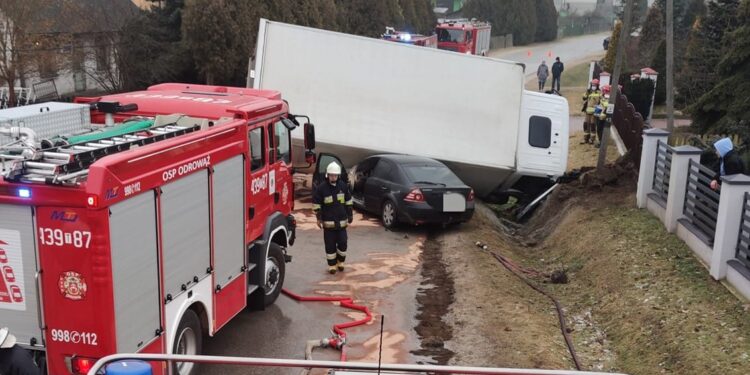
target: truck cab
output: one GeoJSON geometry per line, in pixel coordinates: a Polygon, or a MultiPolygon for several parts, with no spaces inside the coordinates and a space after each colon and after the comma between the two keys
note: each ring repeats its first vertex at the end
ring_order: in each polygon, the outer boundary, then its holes
{"type": "Polygon", "coordinates": [[[485,56],[489,53],[491,32],[491,27],[489,23],[478,22],[475,20],[446,20],[438,24],[436,28],[436,32],[438,40],[438,48],[461,53],[485,56]]]}

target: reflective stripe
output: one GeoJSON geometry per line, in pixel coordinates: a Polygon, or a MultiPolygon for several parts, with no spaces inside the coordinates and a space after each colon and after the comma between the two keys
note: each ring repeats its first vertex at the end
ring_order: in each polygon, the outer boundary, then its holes
{"type": "Polygon", "coordinates": [[[315,212],[316,211],[321,209],[321,205],[319,204],[312,204],[312,208],[315,212]]]}
{"type": "Polygon", "coordinates": [[[353,205],[353,199],[348,199],[350,200],[346,201],[346,205],[353,205]]]}
{"type": "Polygon", "coordinates": [[[345,195],[344,193],[341,193],[337,194],[337,199],[340,203],[344,203],[345,201],[345,195]]]}
{"type": "Polygon", "coordinates": [[[347,226],[348,222],[347,220],[343,220],[339,222],[341,228],[343,228],[347,226]]]}
{"type": "Polygon", "coordinates": [[[324,228],[335,228],[335,222],[333,221],[324,221],[323,224],[324,228]]]}
{"type": "Polygon", "coordinates": [[[347,256],[346,255],[346,251],[337,250],[337,254],[343,257],[347,256]]]}
{"type": "Polygon", "coordinates": [[[333,196],[328,196],[324,197],[324,204],[329,204],[333,203],[333,196]]]}
{"type": "Polygon", "coordinates": [[[326,254],[326,258],[330,260],[336,259],[337,255],[335,254],[326,254]]]}

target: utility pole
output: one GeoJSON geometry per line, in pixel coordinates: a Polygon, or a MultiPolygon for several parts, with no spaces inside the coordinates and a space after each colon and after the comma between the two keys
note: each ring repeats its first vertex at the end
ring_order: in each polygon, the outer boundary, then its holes
{"type": "MultiPolygon", "coordinates": [[[[633,4],[634,0],[627,0],[623,17],[623,22],[618,42],[614,70],[611,81],[610,105],[616,106],[619,93],[619,79],[622,69],[622,62],[628,40],[632,13],[633,4]]],[[[609,115],[602,133],[602,138],[600,146],[597,165],[597,169],[603,169],[606,160],[607,148],[610,129],[611,116],[609,115]]]]}
{"type": "Polygon", "coordinates": [[[674,82],[674,57],[673,12],[673,0],[666,0],[666,82],[667,129],[671,134],[674,130],[674,92],[673,88],[674,82]]]}

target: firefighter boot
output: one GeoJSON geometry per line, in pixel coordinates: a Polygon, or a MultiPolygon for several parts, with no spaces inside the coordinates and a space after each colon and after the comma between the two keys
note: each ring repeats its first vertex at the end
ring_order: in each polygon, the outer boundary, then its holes
{"type": "Polygon", "coordinates": [[[342,261],[338,261],[337,263],[337,267],[338,271],[343,272],[344,270],[344,262],[342,261]]]}
{"type": "Polygon", "coordinates": [[[590,135],[591,134],[586,133],[584,136],[584,138],[582,142],[579,143],[581,144],[587,144],[589,143],[590,135]]]}
{"type": "Polygon", "coordinates": [[[335,274],[336,272],[336,266],[334,265],[328,267],[328,272],[331,274],[335,274]]]}

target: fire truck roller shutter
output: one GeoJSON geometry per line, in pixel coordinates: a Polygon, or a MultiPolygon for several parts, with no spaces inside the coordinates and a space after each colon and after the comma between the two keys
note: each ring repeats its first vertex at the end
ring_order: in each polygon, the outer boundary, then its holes
{"type": "Polygon", "coordinates": [[[117,346],[117,352],[137,352],[155,338],[155,332],[160,329],[160,310],[157,239],[157,225],[155,195],[153,191],[148,191],[116,204],[110,207],[110,232],[114,293],[117,346]]]}
{"type": "Polygon", "coordinates": [[[198,277],[199,281],[210,275],[206,272],[210,267],[210,239],[209,216],[208,170],[201,170],[162,187],[161,203],[162,251],[164,263],[164,287],[167,299],[170,295],[174,298],[195,285],[194,278],[198,277]]]}
{"type": "Polygon", "coordinates": [[[42,337],[36,281],[37,263],[35,241],[35,229],[31,207],[25,206],[0,204],[0,268],[6,270],[11,269],[13,276],[12,281],[4,274],[0,276],[0,321],[3,326],[8,326],[20,344],[29,344],[33,339],[39,347],[42,343],[42,337]]]}
{"type": "Polygon", "coordinates": [[[223,287],[236,277],[242,274],[242,268],[245,262],[244,255],[245,250],[244,225],[244,166],[242,154],[216,165],[212,176],[213,180],[213,194],[214,245],[215,289],[217,285],[223,287]]]}

